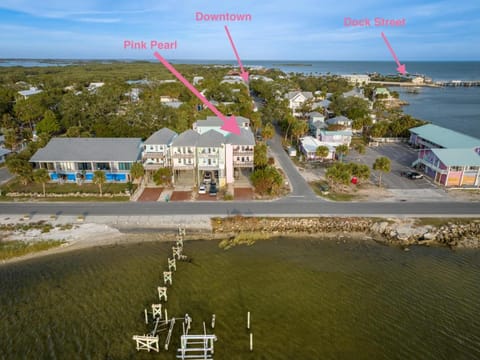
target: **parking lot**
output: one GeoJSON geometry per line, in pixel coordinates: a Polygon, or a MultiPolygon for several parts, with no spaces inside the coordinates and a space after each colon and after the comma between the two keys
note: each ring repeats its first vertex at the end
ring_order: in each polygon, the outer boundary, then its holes
{"type": "MultiPolygon", "coordinates": [[[[383,156],[388,157],[391,161],[391,172],[382,175],[382,185],[390,189],[431,189],[436,187],[430,180],[425,178],[419,179],[410,179],[399,175],[403,171],[412,171],[411,165],[417,158],[416,150],[406,144],[400,143],[386,144],[375,147],[367,147],[365,155],[359,155],[357,152],[353,151],[345,158],[349,161],[366,164],[371,168],[376,158],[383,156]]],[[[378,184],[378,171],[371,170],[371,180],[378,184]]]]}

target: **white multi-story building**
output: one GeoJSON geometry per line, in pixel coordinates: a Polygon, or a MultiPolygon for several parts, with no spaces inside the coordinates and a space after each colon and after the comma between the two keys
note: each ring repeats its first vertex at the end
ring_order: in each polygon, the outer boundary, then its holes
{"type": "Polygon", "coordinates": [[[297,111],[306,101],[314,98],[312,92],[307,92],[295,91],[293,92],[288,92],[285,96],[285,97],[289,102],[289,108],[291,109],[294,116],[298,116],[301,114],[297,111]]]}

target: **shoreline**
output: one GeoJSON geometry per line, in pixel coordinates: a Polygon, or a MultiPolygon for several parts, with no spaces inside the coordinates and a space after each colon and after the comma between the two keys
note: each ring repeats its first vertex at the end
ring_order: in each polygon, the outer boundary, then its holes
{"type": "Polygon", "coordinates": [[[105,223],[91,222],[79,224],[51,222],[18,222],[14,225],[10,222],[8,226],[21,226],[17,228],[7,228],[0,222],[0,235],[3,240],[37,241],[48,240],[64,240],[66,244],[43,251],[34,252],[1,261],[0,265],[10,264],[65,252],[104,246],[132,244],[155,241],[164,242],[175,242],[178,225],[186,228],[186,241],[218,240],[222,242],[222,247],[228,247],[285,236],[299,238],[313,238],[329,240],[346,240],[351,238],[361,241],[371,241],[390,246],[397,246],[406,249],[410,246],[415,245],[480,249],[480,219],[453,217],[449,218],[355,217],[246,217],[239,216],[227,217],[215,217],[201,216],[191,218],[188,224],[173,217],[153,227],[147,217],[143,222],[137,221],[133,224],[105,223]],[[49,223],[53,230],[43,233],[39,227],[49,223]],[[32,229],[28,226],[38,226],[32,229]]]}

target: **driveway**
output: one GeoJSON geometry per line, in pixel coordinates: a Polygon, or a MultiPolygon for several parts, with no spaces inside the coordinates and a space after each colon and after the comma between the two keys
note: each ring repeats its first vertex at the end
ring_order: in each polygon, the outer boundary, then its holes
{"type": "Polygon", "coordinates": [[[277,127],[276,129],[276,133],[273,138],[267,142],[268,145],[276,160],[285,173],[292,188],[291,193],[286,197],[291,198],[302,198],[306,200],[313,200],[317,198],[316,194],[312,190],[309,185],[298,171],[296,167],[282,146],[282,140],[277,127]]]}

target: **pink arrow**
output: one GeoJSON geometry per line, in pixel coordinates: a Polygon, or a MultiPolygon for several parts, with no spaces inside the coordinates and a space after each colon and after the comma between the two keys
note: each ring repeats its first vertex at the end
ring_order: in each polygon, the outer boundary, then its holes
{"type": "Polygon", "coordinates": [[[384,40],[394,59],[397,64],[397,71],[403,75],[407,74],[406,73],[406,67],[404,64],[400,64],[400,62],[394,51],[384,33],[382,32],[381,34],[384,40]]]}
{"type": "Polygon", "coordinates": [[[234,43],[227,26],[225,24],[225,30],[226,32],[232,47],[235,55],[239,64],[241,70],[241,74],[240,75],[246,83],[249,79],[249,75],[248,72],[245,71],[242,63],[234,43]]]}
{"type": "Polygon", "coordinates": [[[227,117],[224,115],[212,104],[191,84],[165,59],[157,52],[155,52],[154,55],[166,68],[184,84],[187,88],[209,108],[212,112],[222,120],[224,124],[220,129],[239,135],[240,133],[240,129],[234,116],[227,117]]]}

